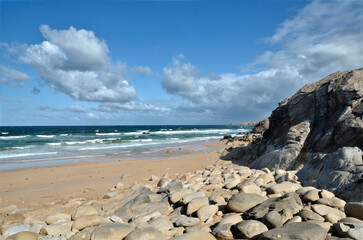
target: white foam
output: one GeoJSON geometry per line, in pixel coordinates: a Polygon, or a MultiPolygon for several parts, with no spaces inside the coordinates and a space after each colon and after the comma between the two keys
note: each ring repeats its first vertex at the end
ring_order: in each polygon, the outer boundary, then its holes
{"type": "Polygon", "coordinates": [[[151,142],[154,140],[150,139],[140,139],[136,140],[128,140],[131,142],[151,142]]]}
{"type": "Polygon", "coordinates": [[[0,139],[5,140],[19,139],[28,137],[28,135],[23,135],[21,136],[0,136],[0,139]]]}
{"type": "Polygon", "coordinates": [[[56,135],[36,135],[37,137],[44,138],[52,138],[56,135]]]}
{"type": "Polygon", "coordinates": [[[58,146],[62,144],[63,143],[48,143],[48,145],[53,146],[58,146]]]}
{"type": "Polygon", "coordinates": [[[7,132],[1,132],[1,134],[6,135],[9,133],[7,132]]]}
{"type": "Polygon", "coordinates": [[[65,144],[70,145],[81,144],[85,144],[88,142],[82,141],[76,141],[72,142],[65,142],[65,144]]]}
{"type": "Polygon", "coordinates": [[[96,133],[96,135],[103,136],[108,136],[121,135],[121,133],[117,133],[113,132],[115,133],[96,133]]]}
{"type": "Polygon", "coordinates": [[[59,136],[68,136],[70,134],[59,134],[59,136]]]}
{"type": "Polygon", "coordinates": [[[30,156],[44,155],[48,155],[57,154],[57,152],[46,152],[44,153],[28,153],[16,154],[1,156],[0,155],[0,159],[9,158],[23,157],[30,156]]]}

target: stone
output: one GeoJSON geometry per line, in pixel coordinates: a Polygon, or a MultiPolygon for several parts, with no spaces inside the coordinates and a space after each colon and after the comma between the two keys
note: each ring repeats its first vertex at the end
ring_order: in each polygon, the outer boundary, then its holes
{"type": "Polygon", "coordinates": [[[181,216],[177,216],[171,219],[171,221],[175,223],[176,226],[191,227],[196,225],[200,223],[200,219],[199,218],[189,217],[182,215],[181,216]]]}
{"type": "Polygon", "coordinates": [[[326,222],[329,222],[333,224],[338,222],[340,219],[337,215],[330,213],[329,213],[325,215],[324,218],[326,222]]]}
{"type": "Polygon", "coordinates": [[[271,198],[265,201],[254,207],[244,214],[245,218],[250,219],[259,219],[261,218],[270,211],[274,210],[278,212],[287,211],[291,212],[292,216],[293,215],[299,212],[303,207],[300,197],[294,191],[283,196],[275,198],[271,198]]]}
{"type": "Polygon", "coordinates": [[[102,198],[105,199],[110,199],[115,197],[120,194],[120,191],[111,191],[113,192],[109,192],[105,194],[102,198]]]}
{"type": "Polygon", "coordinates": [[[258,187],[255,183],[251,182],[246,182],[248,183],[242,183],[237,185],[237,186],[235,187],[239,189],[241,193],[253,193],[257,194],[261,193],[261,191],[260,187],[258,187]]]}
{"type": "Polygon", "coordinates": [[[225,199],[221,196],[217,195],[213,195],[209,197],[209,199],[210,203],[215,204],[221,203],[225,203],[225,199]]]}
{"type": "Polygon", "coordinates": [[[193,191],[190,189],[180,189],[170,192],[169,196],[170,202],[175,203],[177,202],[182,198],[187,195],[192,193],[193,191]]]}
{"type": "Polygon", "coordinates": [[[233,179],[233,180],[225,184],[225,188],[230,189],[234,188],[242,181],[239,179],[233,179]]]}
{"type": "Polygon", "coordinates": [[[78,218],[82,216],[89,215],[98,215],[98,211],[93,207],[91,206],[85,205],[77,208],[72,214],[72,220],[76,220],[78,218]]]}
{"type": "Polygon", "coordinates": [[[4,214],[5,215],[9,212],[16,210],[17,210],[17,205],[10,205],[0,208],[0,213],[4,214]]]}
{"type": "Polygon", "coordinates": [[[354,217],[358,219],[363,220],[363,202],[349,202],[345,204],[344,210],[347,216],[352,217],[354,217]]]}
{"type": "Polygon", "coordinates": [[[306,194],[309,190],[316,190],[316,188],[311,186],[305,186],[307,187],[302,187],[298,189],[295,191],[298,195],[302,196],[306,194]]]}
{"type": "Polygon", "coordinates": [[[198,218],[203,222],[205,222],[209,220],[211,218],[217,213],[219,209],[218,206],[214,205],[207,205],[198,209],[197,214],[198,218]]]}
{"type": "Polygon", "coordinates": [[[320,191],[320,194],[321,198],[331,198],[335,197],[334,193],[331,192],[327,190],[324,189],[320,191]]]}
{"type": "Polygon", "coordinates": [[[146,227],[148,228],[138,229],[137,229],[128,234],[124,239],[125,240],[160,240],[165,239],[165,237],[160,231],[156,229],[151,227],[146,227]]]}
{"type": "Polygon", "coordinates": [[[301,187],[300,185],[288,182],[281,182],[283,183],[276,184],[267,189],[267,194],[272,194],[281,193],[283,195],[290,192],[294,192],[301,187]]]}
{"type": "Polygon", "coordinates": [[[71,231],[71,228],[73,224],[73,222],[69,221],[67,222],[61,222],[54,224],[45,226],[40,229],[40,234],[43,235],[50,235],[55,236],[53,235],[58,235],[71,231]]]}
{"type": "Polygon", "coordinates": [[[87,227],[96,226],[105,223],[105,219],[103,217],[96,215],[87,215],[79,217],[74,221],[72,228],[72,230],[81,230],[87,227]]]}
{"type": "Polygon", "coordinates": [[[304,194],[302,198],[306,201],[309,202],[314,202],[318,200],[319,200],[320,196],[319,198],[319,191],[315,189],[311,190],[310,190],[304,194]]]}
{"type": "Polygon", "coordinates": [[[236,225],[236,231],[238,235],[244,238],[252,238],[264,232],[268,231],[268,228],[262,223],[258,221],[254,220],[246,220],[241,222],[236,225]]]}
{"type": "Polygon", "coordinates": [[[194,192],[192,193],[187,195],[181,198],[179,202],[184,205],[186,205],[193,199],[201,197],[205,197],[207,195],[203,192],[194,192]]]}
{"type": "Polygon", "coordinates": [[[345,217],[347,218],[343,218],[338,221],[343,223],[345,222],[350,223],[363,223],[363,221],[359,219],[352,217],[345,217]]]}
{"type": "Polygon", "coordinates": [[[219,224],[213,229],[212,233],[217,239],[224,240],[230,240],[234,239],[234,236],[231,230],[232,224],[219,224]]]}
{"type": "Polygon", "coordinates": [[[186,233],[181,236],[170,239],[172,240],[216,240],[216,238],[208,232],[203,230],[197,230],[195,231],[186,233]]]}
{"type": "Polygon", "coordinates": [[[170,222],[166,216],[162,216],[162,217],[149,221],[148,224],[152,227],[159,230],[160,231],[164,234],[167,235],[167,234],[173,227],[173,225],[171,221],[170,222]]]}
{"type": "Polygon", "coordinates": [[[344,209],[344,207],[346,203],[345,201],[338,198],[333,197],[331,198],[321,198],[315,203],[319,204],[323,204],[331,207],[342,209],[344,209]]]}
{"type": "Polygon", "coordinates": [[[284,226],[267,231],[261,234],[259,237],[260,240],[292,240],[290,239],[299,240],[325,240],[327,235],[327,231],[323,228],[317,224],[308,222],[302,222],[298,223],[291,223],[284,226]]]}
{"type": "Polygon", "coordinates": [[[22,231],[24,232],[20,232],[16,234],[12,235],[7,238],[7,240],[37,240],[39,238],[39,234],[34,233],[29,231],[22,231]]]}
{"type": "Polygon", "coordinates": [[[303,221],[314,220],[321,222],[324,222],[324,218],[318,214],[312,211],[307,209],[304,209],[299,212],[299,216],[301,217],[303,221]]]}
{"type": "Polygon", "coordinates": [[[347,216],[341,211],[335,208],[330,207],[325,205],[319,204],[315,204],[313,205],[312,206],[312,210],[319,214],[319,215],[324,216],[329,213],[331,213],[337,215],[338,218],[339,216],[339,219],[344,218],[347,216]]]}
{"type": "Polygon", "coordinates": [[[186,214],[189,215],[199,210],[200,208],[209,204],[209,201],[207,197],[197,197],[199,198],[195,198],[190,201],[187,206],[186,214]]]}
{"type": "Polygon", "coordinates": [[[182,189],[183,187],[183,186],[182,182],[178,179],[171,181],[168,185],[160,189],[157,193],[162,193],[164,192],[169,193],[173,191],[178,189],[182,189]]]}
{"type": "Polygon", "coordinates": [[[7,216],[3,219],[3,225],[17,224],[22,223],[23,223],[23,222],[25,218],[23,214],[19,213],[13,213],[15,214],[11,214],[7,216]]]}
{"type": "Polygon", "coordinates": [[[45,222],[49,225],[64,221],[71,221],[71,215],[67,213],[61,212],[59,212],[48,216],[45,220],[45,222]]]}
{"type": "Polygon", "coordinates": [[[335,233],[340,237],[347,237],[352,239],[356,239],[358,240],[362,239],[363,233],[363,224],[361,223],[334,223],[333,226],[335,233]]]}
{"type": "Polygon", "coordinates": [[[134,229],[131,225],[127,224],[119,223],[105,223],[96,227],[94,231],[92,232],[91,236],[91,240],[105,240],[103,239],[112,240],[118,240],[122,239],[128,235],[128,234],[134,230],[134,229]]]}
{"type": "Polygon", "coordinates": [[[280,214],[276,211],[271,211],[267,213],[266,213],[261,220],[269,229],[278,228],[276,227],[281,227],[283,224],[282,218],[280,214]]]}
{"type": "Polygon", "coordinates": [[[229,200],[227,205],[227,209],[230,211],[239,213],[243,213],[254,207],[259,204],[266,200],[266,197],[264,197],[258,194],[246,193],[238,193],[240,194],[233,195],[229,200]]]}

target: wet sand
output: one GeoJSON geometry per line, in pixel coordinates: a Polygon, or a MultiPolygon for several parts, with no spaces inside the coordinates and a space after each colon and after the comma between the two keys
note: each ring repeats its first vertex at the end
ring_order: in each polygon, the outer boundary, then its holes
{"type": "Polygon", "coordinates": [[[190,152],[182,155],[171,152],[168,158],[133,160],[105,160],[86,162],[76,162],[56,165],[21,168],[0,171],[0,207],[6,206],[10,204],[16,204],[20,208],[39,208],[50,203],[61,202],[72,197],[82,197],[95,199],[105,193],[108,189],[114,187],[119,181],[125,184],[140,183],[147,183],[151,175],[155,175],[160,178],[163,174],[186,173],[201,169],[210,164],[214,164],[219,158],[220,152],[226,146],[224,142],[213,142],[205,145],[212,147],[216,147],[216,149],[205,152],[190,152]],[[131,176],[121,180],[121,176],[126,173],[131,176]]]}

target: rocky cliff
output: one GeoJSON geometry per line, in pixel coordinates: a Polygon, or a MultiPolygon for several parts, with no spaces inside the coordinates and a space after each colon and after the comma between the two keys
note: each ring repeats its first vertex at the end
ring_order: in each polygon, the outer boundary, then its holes
{"type": "Polygon", "coordinates": [[[319,81],[305,86],[294,95],[280,102],[278,107],[272,113],[268,119],[268,123],[264,122],[264,126],[269,127],[264,131],[262,140],[258,143],[251,144],[247,147],[233,149],[224,158],[238,159],[241,164],[256,168],[275,168],[289,170],[300,169],[297,175],[303,184],[329,189],[345,199],[354,199],[363,200],[363,167],[362,160],[363,138],[363,105],[362,101],[363,91],[363,68],[355,70],[334,73],[319,81]]]}

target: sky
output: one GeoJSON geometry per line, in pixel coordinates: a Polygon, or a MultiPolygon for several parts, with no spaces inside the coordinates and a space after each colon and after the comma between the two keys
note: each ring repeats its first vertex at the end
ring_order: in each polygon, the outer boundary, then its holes
{"type": "Polygon", "coordinates": [[[0,3],[0,126],[37,125],[155,125],[178,124],[221,124],[238,123],[265,118],[278,106],[278,102],[293,94],[306,84],[316,81],[332,73],[363,67],[363,0],[325,1],[282,0],[234,1],[29,1],[2,1],[0,3]]]}

